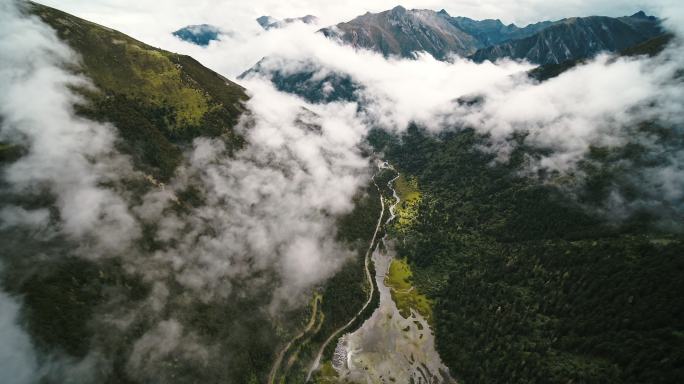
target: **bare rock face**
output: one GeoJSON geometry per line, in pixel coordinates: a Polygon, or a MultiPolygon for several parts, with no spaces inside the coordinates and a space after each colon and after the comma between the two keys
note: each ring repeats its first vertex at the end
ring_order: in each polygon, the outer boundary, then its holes
{"type": "Polygon", "coordinates": [[[452,53],[465,56],[474,53],[480,45],[476,38],[460,29],[455,25],[451,23],[449,17],[434,11],[426,10],[407,10],[399,5],[391,10],[375,14],[367,13],[348,22],[321,30],[326,36],[337,38],[358,47],[374,50],[382,53],[387,56],[413,57],[415,51],[425,51],[442,60],[452,53]]]}
{"type": "Polygon", "coordinates": [[[619,51],[638,44],[663,33],[659,19],[639,12],[631,16],[616,18],[596,16],[581,18],[572,18],[555,21],[543,21],[520,28],[514,24],[505,25],[498,19],[475,20],[465,17],[452,17],[444,10],[438,11],[416,9],[410,10],[398,6],[390,10],[374,14],[367,13],[347,22],[320,30],[326,35],[357,47],[377,51],[386,56],[415,57],[416,52],[425,51],[441,61],[452,55],[466,56],[478,61],[493,60],[504,58],[526,59],[537,64],[556,64],[566,61],[590,57],[601,51],[619,51]]]}

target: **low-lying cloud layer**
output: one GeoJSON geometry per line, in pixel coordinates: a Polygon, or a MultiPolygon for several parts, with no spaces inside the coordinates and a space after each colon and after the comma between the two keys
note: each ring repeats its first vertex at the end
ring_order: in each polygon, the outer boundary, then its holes
{"type": "Polygon", "coordinates": [[[539,84],[531,80],[509,82],[482,92],[483,102],[473,107],[468,106],[456,109],[451,117],[453,121],[474,127],[492,135],[493,140],[502,141],[518,130],[530,133],[526,140],[532,145],[554,149],[554,156],[542,165],[550,167],[567,168],[566,161],[577,160],[592,146],[614,146],[624,144],[632,133],[628,130],[640,122],[655,121],[667,126],[677,126],[681,124],[681,98],[684,91],[676,77],[677,72],[683,65],[677,41],[673,46],[661,55],[654,58],[614,58],[608,55],[602,55],[559,76],[539,84]]]}
{"type": "Polygon", "coordinates": [[[302,45],[282,44],[274,54],[260,62],[258,76],[276,72],[281,76],[300,73],[313,73],[311,83],[335,74],[349,78],[356,86],[354,98],[362,102],[364,119],[368,124],[401,133],[413,122],[435,133],[452,129],[471,128],[490,137],[490,151],[496,151],[499,160],[505,161],[517,143],[511,139],[524,133],[524,144],[549,152],[531,161],[529,173],[544,170],[582,176],[578,166],[593,148],[620,148],[630,144],[638,144],[653,154],[659,154],[658,161],[646,166],[630,164],[626,159],[621,166],[633,174],[630,183],[639,190],[645,200],[627,202],[616,191],[606,203],[607,214],[623,218],[635,209],[662,206],[682,213],[684,207],[681,194],[684,178],[681,165],[682,150],[672,142],[662,142],[643,125],[663,127],[679,138],[684,120],[684,90],[681,73],[684,63],[680,33],[681,8],[666,2],[658,5],[666,11],[665,27],[677,35],[663,52],[655,57],[617,57],[607,54],[600,55],[555,78],[540,83],[524,73],[533,67],[525,63],[507,61],[478,64],[455,57],[448,62],[440,62],[423,53],[417,60],[385,59],[374,53],[340,46],[315,36],[303,36],[295,27],[290,31],[293,41],[306,41],[302,45]],[[456,102],[463,97],[471,102],[456,102]]]}
{"type": "Polygon", "coordinates": [[[0,372],[2,372],[3,382],[10,384],[20,384],[31,383],[35,378],[35,373],[38,365],[35,352],[28,334],[23,330],[19,324],[19,317],[20,303],[19,303],[0,290],[0,341],[0,372]]]}
{"type": "MultiPolygon", "coordinates": [[[[0,50],[0,83],[4,86],[0,95],[0,113],[2,124],[0,140],[21,146],[27,153],[19,160],[2,169],[2,177],[14,194],[29,194],[47,191],[54,195],[59,212],[59,226],[61,231],[85,242],[94,241],[96,246],[113,249],[129,242],[138,235],[138,229],[122,198],[111,189],[102,187],[106,183],[116,183],[123,172],[132,172],[129,160],[113,151],[115,128],[74,116],[74,105],[81,100],[73,88],[90,87],[87,80],[64,69],[77,64],[76,54],[67,46],[58,40],[54,32],[34,18],[21,17],[13,2],[4,2],[2,6],[0,50]]],[[[6,222],[31,221],[41,217],[47,218],[47,210],[28,212],[19,207],[3,207],[1,219],[6,222]]]]}
{"type": "Polygon", "coordinates": [[[493,147],[503,162],[514,146],[510,140],[515,133],[526,133],[524,144],[549,151],[545,155],[533,160],[530,166],[532,171],[541,169],[575,174],[581,181],[583,174],[579,167],[593,148],[619,149],[632,144],[642,148],[648,161],[625,158],[617,165],[627,173],[631,187],[641,195],[635,202],[626,201],[616,189],[605,203],[606,214],[614,218],[626,218],[633,210],[646,209],[665,216],[663,209],[671,210],[680,215],[684,212],[684,200],[681,192],[684,186],[684,149],[681,144],[684,122],[684,83],[681,74],[684,64],[681,42],[676,38],[667,49],[657,57],[618,58],[602,55],[587,63],[540,84],[529,80],[505,83],[479,93],[483,101],[472,106],[464,105],[454,108],[454,112],[447,117],[444,125],[473,127],[483,133],[490,135],[493,147]]]}
{"type": "Polygon", "coordinates": [[[138,211],[144,219],[158,224],[157,239],[165,245],[152,259],[171,265],[176,281],[204,295],[228,295],[233,280],[245,281],[275,268],[282,281],[275,300],[301,304],[302,292],[330,276],[345,260],[350,253],[335,242],[334,218],[352,210],[351,198],[368,179],[368,161],[361,157],[359,148],[365,129],[356,118],[354,106],[335,104],[304,107],[303,103],[293,96],[277,92],[267,82],[255,81],[248,84],[252,99],[246,104],[251,113],[244,117],[240,128],[250,145],[233,158],[228,156],[224,144],[219,140],[197,139],[188,161],[170,187],[179,191],[190,186],[198,187],[205,201],[186,216],[163,211],[173,202],[172,194],[165,192],[149,194],[138,211]]]}
{"type": "MultiPolygon", "coordinates": [[[[74,115],[74,105],[82,101],[72,88],[90,86],[86,80],[64,68],[78,64],[75,54],[55,37],[54,32],[35,19],[23,17],[10,4],[3,6],[2,57],[2,82],[5,86],[0,101],[3,125],[0,139],[26,148],[26,155],[3,169],[3,179],[12,193],[48,193],[56,198],[57,219],[45,209],[32,211],[13,205],[2,207],[3,225],[44,225],[55,218],[60,232],[84,243],[95,240],[99,250],[89,254],[123,253],[139,238],[141,221],[158,225],[157,240],[165,243],[164,249],[151,259],[166,260],[181,283],[211,296],[215,284],[228,282],[230,277],[246,278],[276,265],[287,288],[306,289],[332,273],[343,260],[346,252],[334,243],[334,217],[352,210],[351,198],[367,179],[368,162],[360,156],[359,148],[365,129],[357,118],[353,105],[332,104],[323,106],[307,105],[295,97],[277,92],[269,84],[258,81],[251,83],[250,113],[244,117],[240,128],[250,145],[232,158],[220,140],[198,139],[185,164],[166,190],[149,192],[141,206],[134,206],[116,184],[122,179],[143,176],[134,171],[128,159],[115,151],[116,131],[114,126],[94,122],[74,115]],[[191,186],[198,188],[205,201],[187,217],[179,217],[164,210],[176,203],[174,193],[191,186]]],[[[296,297],[295,292],[282,292],[283,297],[296,297]]]]}
{"type": "Polygon", "coordinates": [[[316,72],[313,80],[325,78],[329,74],[345,74],[362,89],[357,92],[356,98],[361,100],[368,126],[378,125],[390,131],[401,132],[412,122],[416,122],[434,131],[441,130],[436,117],[453,111],[452,101],[460,96],[480,92],[503,82],[512,82],[511,76],[520,75],[533,67],[529,64],[510,61],[505,61],[495,64],[488,62],[481,64],[455,57],[451,62],[438,61],[428,54],[419,54],[417,60],[387,59],[376,53],[337,44],[318,34],[301,34],[297,30],[293,40],[306,43],[282,45],[275,56],[266,58],[260,64],[264,72],[278,71],[285,76],[304,71],[316,72]]]}

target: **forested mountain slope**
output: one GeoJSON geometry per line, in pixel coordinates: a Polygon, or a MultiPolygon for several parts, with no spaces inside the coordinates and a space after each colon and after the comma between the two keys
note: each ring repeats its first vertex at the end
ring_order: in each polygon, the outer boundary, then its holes
{"type": "MultiPolygon", "coordinates": [[[[636,142],[615,150],[596,148],[582,166],[588,177],[572,199],[563,183],[578,181],[555,179],[553,175],[541,176],[545,182],[521,176],[526,156],[535,156],[535,150],[522,146],[515,150],[508,163],[498,164],[490,155],[474,149],[488,141],[471,129],[435,137],[415,127],[399,138],[392,138],[378,132],[372,139],[407,178],[415,178],[421,197],[416,216],[397,233],[399,256],[406,258],[414,272],[412,282],[433,301],[438,351],[455,376],[464,382],[564,383],[570,381],[589,383],[673,383],[681,377],[684,358],[684,307],[678,297],[683,288],[684,242],[680,231],[659,227],[663,212],[636,211],[624,222],[599,214],[605,197],[633,171],[616,165],[628,160],[648,167],[648,152],[636,142]]],[[[683,138],[669,137],[679,147],[683,138]]],[[[683,219],[676,212],[674,221],[683,219]]],[[[668,130],[659,131],[668,138],[668,130]]]]}

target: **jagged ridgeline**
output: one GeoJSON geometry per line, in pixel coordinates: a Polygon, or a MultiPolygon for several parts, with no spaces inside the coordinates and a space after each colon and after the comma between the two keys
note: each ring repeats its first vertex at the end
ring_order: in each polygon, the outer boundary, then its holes
{"type": "Polygon", "coordinates": [[[367,13],[347,22],[320,30],[326,35],[357,47],[373,50],[389,56],[414,57],[416,51],[425,51],[441,61],[452,55],[467,57],[479,62],[487,60],[493,61],[505,58],[524,59],[537,64],[549,64],[590,57],[602,51],[619,51],[647,40],[663,33],[660,20],[641,11],[629,16],[615,18],[599,16],[569,18],[556,21],[542,21],[522,27],[511,24],[506,25],[497,19],[474,20],[466,17],[452,17],[444,9],[438,12],[424,9],[408,9],[398,6],[393,9],[378,13],[367,13]]]}
{"type": "Polygon", "coordinates": [[[111,122],[116,126],[124,143],[119,149],[133,157],[137,166],[161,180],[168,180],[181,160],[181,148],[197,136],[222,137],[231,148],[239,148],[244,141],[232,130],[243,110],[242,102],[248,99],[243,88],[218,74],[204,67],[191,57],[162,50],[145,44],[119,32],[42,5],[31,3],[28,9],[57,31],[59,37],[81,56],[81,67],[76,69],[89,78],[96,87],[96,91],[82,90],[89,101],[80,112],[85,116],[96,120],[111,122]]]}

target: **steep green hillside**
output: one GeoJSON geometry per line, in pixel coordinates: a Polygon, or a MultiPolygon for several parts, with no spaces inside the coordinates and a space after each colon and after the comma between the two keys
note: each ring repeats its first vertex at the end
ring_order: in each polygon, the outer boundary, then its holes
{"type": "Polygon", "coordinates": [[[242,139],[232,130],[243,110],[242,103],[247,97],[243,88],[206,68],[190,57],[169,52],[147,45],[121,33],[43,5],[31,3],[29,9],[57,31],[59,37],[71,46],[81,57],[81,67],[76,69],[92,80],[98,91],[82,90],[91,103],[83,106],[81,112],[88,117],[114,123],[125,143],[120,149],[133,156],[138,166],[159,179],[164,180],[170,177],[181,158],[181,148],[197,136],[223,137],[234,149],[241,145],[242,139]]]}
{"type": "MultiPolygon", "coordinates": [[[[91,371],[98,377],[79,378],[79,382],[120,383],[150,382],[150,370],[140,370],[134,375],[128,361],[135,348],[135,342],[165,319],[173,316],[180,325],[212,348],[213,356],[231,356],[230,360],[187,358],[169,355],[158,362],[165,375],[154,378],[160,382],[242,382],[268,371],[271,357],[279,341],[271,318],[262,309],[269,301],[267,294],[259,301],[252,298],[232,297],[210,302],[188,302],[181,287],[169,280],[168,309],[157,318],[150,316],[148,298],[154,287],[139,271],[126,268],[118,258],[83,257],[79,243],[61,234],[47,234],[31,229],[0,226],[0,242],[2,246],[2,289],[22,300],[21,321],[41,359],[60,355],[66,365],[96,354],[99,366],[91,371]],[[109,313],[144,313],[123,326],[109,322],[109,313]]],[[[169,179],[182,159],[182,153],[196,136],[221,137],[231,149],[241,148],[243,140],[233,129],[244,110],[242,103],[247,99],[244,89],[204,67],[192,58],[156,49],[118,32],[41,5],[30,3],[27,9],[53,27],[59,35],[80,57],[80,65],[69,69],[90,79],[94,86],[78,89],[86,101],[76,110],[79,115],[114,124],[120,138],[119,149],[132,157],[137,168],[161,181],[169,179]]],[[[1,179],[1,206],[13,204],[29,209],[46,208],[56,217],[55,197],[43,190],[14,195],[1,179]]],[[[151,257],[160,247],[154,240],[154,228],[145,227],[142,238],[132,246],[131,253],[140,258],[151,257]]],[[[134,174],[121,187],[132,200],[157,187],[134,174]]],[[[4,165],[18,159],[25,151],[18,146],[0,142],[0,163],[4,165]]],[[[41,383],[71,382],[61,376],[59,362],[54,362],[55,369],[41,370],[41,383]]],[[[196,202],[192,191],[178,193],[179,204],[170,209],[181,209],[196,202]]],[[[299,313],[294,313],[291,321],[297,321],[299,313]]]]}

